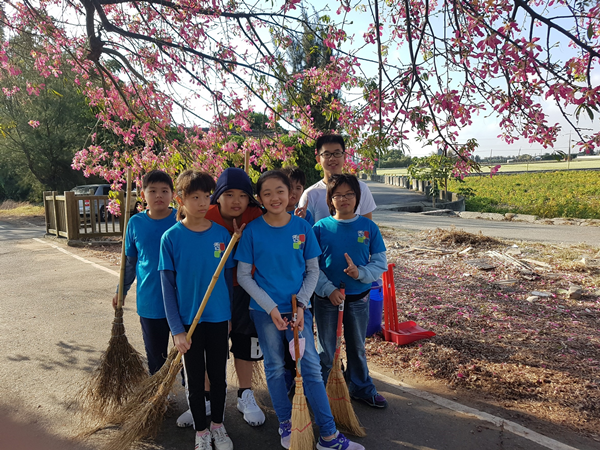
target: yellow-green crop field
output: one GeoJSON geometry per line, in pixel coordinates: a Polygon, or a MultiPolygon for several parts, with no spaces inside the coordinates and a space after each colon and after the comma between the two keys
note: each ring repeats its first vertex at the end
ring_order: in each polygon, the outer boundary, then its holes
{"type": "Polygon", "coordinates": [[[465,178],[464,184],[454,181],[449,183],[449,190],[459,193],[463,192],[467,193],[466,209],[470,211],[489,212],[531,214],[546,218],[564,217],[569,218],[589,218],[600,219],[600,171],[559,171],[555,172],[533,172],[510,175],[484,176],[479,177],[475,176],[465,178]],[[472,189],[474,195],[468,195],[468,188],[472,189]]]}
{"type": "MultiPolygon", "coordinates": [[[[586,169],[596,169],[600,168],[600,159],[588,159],[583,158],[579,159],[575,159],[569,162],[565,161],[537,161],[528,163],[518,163],[502,164],[498,173],[507,172],[529,172],[554,170],[559,171],[559,170],[586,169]]],[[[380,168],[376,170],[378,175],[387,175],[404,176],[408,175],[408,168],[380,168]]],[[[490,173],[490,166],[482,164],[481,169],[482,173],[490,173]]]]}

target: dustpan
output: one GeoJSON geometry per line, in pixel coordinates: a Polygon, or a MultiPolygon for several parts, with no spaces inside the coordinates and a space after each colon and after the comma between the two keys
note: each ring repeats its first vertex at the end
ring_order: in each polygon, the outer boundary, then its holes
{"type": "Polygon", "coordinates": [[[398,328],[396,331],[392,330],[384,330],[384,336],[387,341],[393,342],[399,345],[404,345],[415,341],[432,337],[436,335],[433,331],[425,330],[413,321],[398,323],[398,328]]]}
{"type": "Polygon", "coordinates": [[[383,330],[384,337],[386,341],[393,342],[399,345],[404,345],[419,340],[429,338],[435,336],[434,332],[426,330],[419,326],[413,321],[409,321],[398,323],[397,308],[395,289],[395,284],[393,276],[393,268],[396,264],[388,264],[388,271],[383,274],[384,315],[385,323],[383,330]]]}

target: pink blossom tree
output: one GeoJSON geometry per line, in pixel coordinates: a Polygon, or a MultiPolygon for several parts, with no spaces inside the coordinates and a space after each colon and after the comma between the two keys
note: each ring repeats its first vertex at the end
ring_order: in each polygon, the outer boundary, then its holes
{"type": "MultiPolygon", "coordinates": [[[[600,54],[600,3],[589,0],[442,0],[359,0],[330,1],[331,15],[315,12],[309,19],[299,11],[299,0],[252,3],[234,0],[6,0],[0,16],[6,41],[13,33],[32,33],[43,37],[45,46],[34,55],[37,70],[47,78],[60,74],[59,62],[68,57],[73,77],[98,113],[99,126],[116,134],[122,142],[121,150],[109,152],[95,141],[76,155],[72,166],[89,174],[97,174],[120,186],[125,166],[132,166],[138,174],[152,167],[161,167],[174,175],[184,167],[196,167],[218,175],[232,155],[247,153],[255,166],[268,166],[271,161],[289,159],[294,147],[283,145],[276,123],[295,136],[298,143],[312,142],[318,134],[311,116],[311,104],[293,102],[306,88],[327,119],[337,118],[338,130],[348,136],[353,168],[370,167],[373,157],[384,148],[401,144],[411,133],[419,139],[458,156],[457,171],[470,171],[473,146],[458,146],[458,133],[479,114],[493,114],[500,118],[501,136],[508,143],[521,138],[551,148],[561,127],[550,122],[542,102],[554,102],[576,136],[579,149],[592,150],[600,144],[600,130],[584,130],[576,120],[581,113],[596,118],[600,99],[597,71],[600,54]],[[316,20],[323,31],[315,34],[333,53],[327,65],[291,74],[286,49],[316,20]],[[263,111],[269,118],[270,133],[252,134],[250,112],[263,111]],[[231,140],[232,134],[248,135],[241,143],[231,140]],[[339,90],[343,96],[329,95],[339,90]]],[[[19,69],[6,57],[7,41],[0,48],[0,77],[20,77],[19,69]]]]}

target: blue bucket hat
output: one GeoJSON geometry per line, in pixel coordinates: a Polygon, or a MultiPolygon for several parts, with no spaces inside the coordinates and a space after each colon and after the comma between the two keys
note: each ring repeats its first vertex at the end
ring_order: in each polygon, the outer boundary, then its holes
{"type": "Polygon", "coordinates": [[[238,189],[243,191],[250,197],[250,204],[257,205],[258,207],[258,203],[254,197],[251,181],[245,171],[239,168],[227,168],[219,177],[217,181],[216,186],[211,198],[211,204],[216,204],[219,197],[226,191],[233,189],[238,189]]]}

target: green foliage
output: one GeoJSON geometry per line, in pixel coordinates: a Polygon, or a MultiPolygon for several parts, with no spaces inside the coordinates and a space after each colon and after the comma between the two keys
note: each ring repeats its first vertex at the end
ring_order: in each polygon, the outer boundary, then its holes
{"type": "Polygon", "coordinates": [[[322,171],[316,162],[314,145],[302,144],[298,142],[298,138],[294,136],[295,137],[284,136],[284,145],[295,147],[294,154],[292,160],[288,161],[289,165],[296,165],[305,173],[306,179],[306,187],[308,187],[320,180],[323,176],[322,171]]]}
{"type": "MultiPolygon", "coordinates": [[[[78,184],[83,184],[87,181],[80,172],[72,170],[71,165],[74,154],[83,147],[96,120],[84,98],[78,90],[67,78],[62,76],[45,79],[41,77],[33,66],[33,61],[29,54],[38,45],[25,34],[12,38],[10,52],[11,63],[17,65],[22,71],[22,77],[0,79],[0,87],[11,89],[16,85],[20,90],[9,96],[0,93],[0,200],[4,199],[40,201],[42,190],[66,191],[78,184]],[[39,95],[28,95],[26,81],[39,89],[39,95]]],[[[67,74],[71,68],[65,67],[63,71],[67,74]]]]}
{"type": "Polygon", "coordinates": [[[600,171],[562,171],[558,172],[534,172],[511,175],[498,175],[492,178],[486,177],[467,177],[462,184],[455,181],[449,182],[449,190],[460,193],[460,189],[472,189],[476,194],[472,197],[466,199],[466,208],[471,211],[504,213],[508,212],[524,214],[530,214],[545,218],[563,217],[572,218],[600,219],[600,171]]]}
{"type": "Polygon", "coordinates": [[[413,158],[409,156],[405,155],[403,151],[397,149],[393,149],[383,155],[377,165],[378,167],[383,168],[389,168],[406,167],[410,166],[413,162],[413,158]]]}
{"type": "MultiPolygon", "coordinates": [[[[329,16],[322,16],[319,22],[310,22],[307,11],[303,8],[302,13],[304,31],[300,37],[294,39],[292,43],[287,49],[287,58],[290,65],[289,69],[282,67],[280,75],[289,78],[295,74],[301,73],[311,68],[323,68],[329,65],[333,50],[323,44],[323,40],[327,35],[326,24],[329,16]]],[[[286,98],[282,102],[287,106],[293,105],[303,107],[310,105],[310,115],[313,120],[314,129],[325,131],[337,129],[338,117],[326,106],[336,99],[340,99],[342,94],[338,91],[332,92],[327,95],[317,95],[315,87],[305,80],[288,87],[286,98]]]]}
{"type": "Polygon", "coordinates": [[[414,158],[412,163],[408,168],[408,172],[411,177],[418,180],[424,180],[432,182],[433,188],[432,195],[437,195],[441,184],[446,182],[446,180],[450,177],[455,166],[455,159],[442,155],[433,155],[431,156],[418,158],[414,158]]]}

